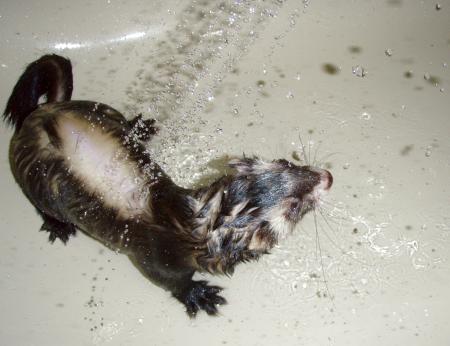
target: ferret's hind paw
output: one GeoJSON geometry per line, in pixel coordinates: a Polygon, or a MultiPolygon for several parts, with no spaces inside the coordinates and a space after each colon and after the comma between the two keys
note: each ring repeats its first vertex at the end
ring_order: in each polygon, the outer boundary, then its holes
{"type": "Polygon", "coordinates": [[[217,294],[223,289],[221,287],[215,286],[209,286],[206,281],[193,281],[186,293],[182,301],[186,307],[186,311],[190,318],[194,318],[199,310],[204,310],[209,315],[217,315],[218,311],[217,306],[227,304],[226,299],[217,294]]]}
{"type": "Polygon", "coordinates": [[[49,231],[49,240],[52,244],[58,237],[65,245],[69,239],[71,235],[76,235],[76,229],[74,225],[68,223],[64,223],[52,218],[48,217],[44,217],[44,222],[39,231],[49,231]]]}

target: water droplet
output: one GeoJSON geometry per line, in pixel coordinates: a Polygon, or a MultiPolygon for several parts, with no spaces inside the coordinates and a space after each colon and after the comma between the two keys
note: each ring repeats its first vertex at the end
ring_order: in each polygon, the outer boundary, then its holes
{"type": "Polygon", "coordinates": [[[385,50],[385,55],[389,57],[392,56],[393,53],[391,49],[390,50],[389,48],[385,50]]]}
{"type": "Polygon", "coordinates": [[[299,81],[301,78],[301,74],[299,73],[297,73],[296,77],[296,81],[297,79],[299,81]]]}
{"type": "Polygon", "coordinates": [[[236,115],[238,115],[239,114],[239,110],[236,108],[233,109],[233,114],[236,115]]]}
{"type": "Polygon", "coordinates": [[[289,91],[286,96],[286,98],[293,99],[294,97],[293,93],[290,91],[289,91]]]}
{"type": "Polygon", "coordinates": [[[290,22],[290,26],[293,27],[294,27],[296,23],[295,20],[296,19],[291,18],[290,22]]]}
{"type": "Polygon", "coordinates": [[[431,77],[429,73],[425,73],[424,75],[424,79],[428,81],[431,77]]]}
{"type": "Polygon", "coordinates": [[[345,163],[343,166],[343,169],[347,170],[350,166],[350,164],[349,163],[345,163]]]}
{"type": "Polygon", "coordinates": [[[446,90],[443,88],[444,87],[440,88],[440,92],[444,92],[446,90]]]}
{"type": "Polygon", "coordinates": [[[371,119],[371,115],[367,112],[363,112],[360,116],[359,118],[362,120],[369,120],[371,119]]]}
{"type": "Polygon", "coordinates": [[[365,77],[365,76],[367,73],[365,69],[361,66],[359,65],[357,65],[352,67],[352,72],[355,76],[360,77],[365,77]]]}
{"type": "Polygon", "coordinates": [[[430,145],[426,147],[425,154],[426,157],[430,157],[432,153],[432,146],[430,145]]]}
{"type": "Polygon", "coordinates": [[[442,6],[441,8],[441,4],[437,3],[435,6],[435,8],[437,11],[441,10],[442,6]]]}

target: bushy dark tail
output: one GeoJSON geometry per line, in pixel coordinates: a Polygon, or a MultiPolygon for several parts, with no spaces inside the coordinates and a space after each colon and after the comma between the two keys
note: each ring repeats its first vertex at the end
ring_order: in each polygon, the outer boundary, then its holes
{"type": "Polygon", "coordinates": [[[73,86],[72,68],[70,60],[54,54],[52,55],[45,55],[28,65],[26,69],[17,82],[7,103],[3,116],[4,121],[10,124],[18,131],[26,117],[37,108],[41,96],[46,95],[46,102],[57,102],[70,100],[72,92],[73,86]]]}

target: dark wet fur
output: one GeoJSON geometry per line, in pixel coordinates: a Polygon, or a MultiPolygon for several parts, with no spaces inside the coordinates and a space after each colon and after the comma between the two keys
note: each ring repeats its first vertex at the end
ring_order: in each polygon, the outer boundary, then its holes
{"type": "Polygon", "coordinates": [[[144,120],[140,115],[128,121],[117,111],[106,105],[89,101],[70,101],[72,89],[72,75],[70,61],[55,55],[46,55],[29,65],[15,86],[4,113],[4,119],[16,128],[10,147],[10,165],[15,179],[32,204],[36,207],[44,222],[41,229],[49,232],[49,239],[52,243],[57,238],[66,243],[77,228],[111,248],[127,254],[140,271],[156,284],[167,290],[184,305],[189,316],[194,316],[201,309],[212,315],[217,314],[217,306],[227,302],[219,294],[222,288],[208,285],[206,281],[193,281],[192,277],[195,271],[207,271],[214,274],[231,274],[238,263],[254,260],[271,249],[278,242],[278,236],[268,220],[267,211],[280,207],[282,217],[294,225],[315,204],[305,198],[321,181],[320,174],[308,167],[298,167],[284,160],[264,163],[256,158],[246,158],[229,163],[235,172],[220,178],[208,187],[195,190],[185,189],[176,185],[151,158],[142,142],[150,139],[157,131],[152,120],[144,120]],[[108,207],[101,198],[72,173],[64,159],[52,154],[63,145],[57,130],[57,119],[68,112],[93,125],[100,127],[122,146],[128,155],[127,160],[138,170],[145,173],[145,186],[149,191],[148,206],[138,217],[122,217],[115,207],[108,207]],[[43,149],[38,139],[43,132],[50,143],[43,149]],[[38,101],[42,95],[47,95],[47,103],[38,106],[38,101]]]}
{"type": "Polygon", "coordinates": [[[11,124],[18,131],[21,127],[23,122],[28,115],[37,108],[39,99],[42,95],[46,95],[48,102],[56,102],[68,100],[71,98],[73,87],[72,67],[69,60],[57,55],[44,55],[39,59],[29,64],[26,69],[17,82],[9,99],[3,115],[5,121],[11,124]]]}

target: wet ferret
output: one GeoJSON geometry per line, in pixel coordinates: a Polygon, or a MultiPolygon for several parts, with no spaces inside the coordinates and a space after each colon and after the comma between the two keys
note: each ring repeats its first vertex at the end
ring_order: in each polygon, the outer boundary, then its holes
{"type": "Polygon", "coordinates": [[[126,254],[141,271],[155,284],[167,290],[184,305],[188,314],[193,317],[201,309],[212,315],[217,314],[217,306],[227,302],[219,294],[222,288],[191,279],[196,271],[214,274],[231,274],[238,263],[254,260],[266,253],[283,237],[291,232],[304,214],[313,209],[332,185],[333,177],[327,170],[306,166],[297,166],[283,159],[267,162],[257,158],[232,159],[229,163],[234,172],[220,178],[207,187],[196,189],[187,189],[176,185],[147,152],[144,145],[155,132],[152,120],[144,120],[140,115],[129,121],[116,110],[104,104],[90,101],[71,101],[73,83],[71,61],[57,55],[45,55],[28,65],[12,91],[3,116],[5,121],[14,127],[9,154],[11,170],[17,183],[43,219],[42,230],[48,231],[50,242],[58,238],[65,243],[78,229],[111,248],[126,254]]]}

